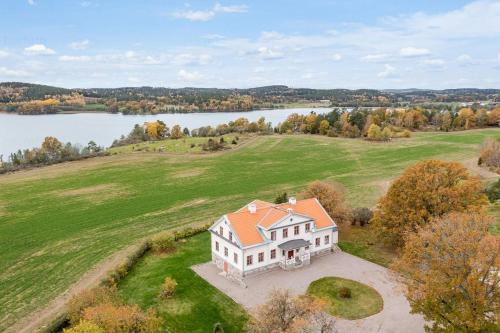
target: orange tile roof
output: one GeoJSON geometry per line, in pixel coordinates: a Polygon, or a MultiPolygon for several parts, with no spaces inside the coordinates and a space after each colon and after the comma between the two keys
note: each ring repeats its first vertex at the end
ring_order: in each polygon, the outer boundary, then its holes
{"type": "Polygon", "coordinates": [[[288,203],[278,205],[259,200],[251,202],[256,205],[256,213],[250,213],[247,205],[241,208],[237,212],[226,214],[226,217],[243,246],[255,245],[263,242],[264,240],[258,229],[259,226],[266,229],[270,227],[288,214],[287,208],[291,208],[294,213],[307,216],[315,220],[315,224],[318,229],[335,225],[316,199],[312,198],[311,199],[297,200],[296,204],[292,205],[288,203]]]}

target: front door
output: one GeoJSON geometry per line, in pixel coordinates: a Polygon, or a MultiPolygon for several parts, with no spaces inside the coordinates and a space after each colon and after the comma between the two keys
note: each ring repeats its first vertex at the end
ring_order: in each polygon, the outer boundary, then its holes
{"type": "Polygon", "coordinates": [[[224,266],[223,264],[224,269],[224,273],[225,271],[227,274],[228,270],[228,263],[224,261],[224,266]]]}
{"type": "Polygon", "coordinates": [[[293,258],[294,254],[294,250],[290,250],[289,249],[287,258],[289,259],[293,258]]]}

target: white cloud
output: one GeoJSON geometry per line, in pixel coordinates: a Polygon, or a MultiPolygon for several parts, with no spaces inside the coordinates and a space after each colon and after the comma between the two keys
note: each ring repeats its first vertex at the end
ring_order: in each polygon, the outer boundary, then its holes
{"type": "Polygon", "coordinates": [[[35,1],[33,0],[27,0],[28,4],[32,6],[35,5],[35,1]]]}
{"type": "Polygon", "coordinates": [[[82,50],[87,49],[90,43],[88,39],[87,39],[80,41],[76,41],[69,44],[69,46],[71,49],[78,50],[82,50]]]}
{"type": "Polygon", "coordinates": [[[360,58],[362,59],[360,60],[367,62],[377,62],[385,59],[389,56],[386,54],[369,54],[360,58]]]}
{"type": "Polygon", "coordinates": [[[336,53],[331,56],[331,60],[336,61],[340,61],[342,59],[342,55],[338,53],[336,53]]]}
{"type": "Polygon", "coordinates": [[[404,57],[417,57],[427,55],[431,54],[429,50],[425,48],[409,47],[404,47],[400,49],[399,54],[404,57]]]}
{"type": "Polygon", "coordinates": [[[497,57],[497,61],[498,59],[500,62],[500,53],[498,53],[497,57]]]}
{"type": "Polygon", "coordinates": [[[183,69],[180,69],[178,73],[178,77],[182,80],[191,82],[198,81],[204,77],[199,73],[195,71],[194,72],[190,72],[183,69]]]}
{"type": "Polygon", "coordinates": [[[265,46],[259,47],[258,52],[258,53],[261,59],[266,60],[273,60],[280,59],[284,58],[284,54],[282,52],[275,50],[272,49],[265,46]]]}
{"type": "Polygon", "coordinates": [[[0,75],[8,77],[25,77],[30,75],[29,73],[23,70],[14,70],[4,67],[0,67],[0,75]]]}
{"type": "Polygon", "coordinates": [[[75,56],[67,55],[63,55],[59,57],[59,60],[65,62],[87,62],[91,60],[91,57],[87,56],[75,56]]]}
{"type": "Polygon", "coordinates": [[[81,3],[80,1],[80,6],[86,8],[86,7],[90,7],[92,4],[92,2],[90,1],[82,1],[81,3]]]}
{"type": "Polygon", "coordinates": [[[155,65],[163,63],[158,59],[155,58],[151,56],[146,56],[144,60],[143,59],[143,64],[150,65],[155,65]]]}
{"type": "Polygon", "coordinates": [[[242,13],[247,12],[248,8],[246,5],[242,5],[224,6],[217,2],[211,9],[203,10],[187,10],[175,12],[172,15],[177,18],[190,20],[191,21],[200,21],[202,22],[212,20],[217,14],[222,13],[242,13]]]}
{"type": "Polygon", "coordinates": [[[380,78],[387,78],[394,77],[396,74],[396,68],[388,64],[386,64],[384,65],[384,69],[383,71],[378,73],[377,76],[380,78]]]}
{"type": "Polygon", "coordinates": [[[31,55],[51,55],[56,53],[53,49],[49,48],[42,44],[35,44],[33,45],[24,49],[24,50],[26,54],[31,55]]]}
{"type": "Polygon", "coordinates": [[[181,53],[173,56],[172,63],[178,65],[204,65],[208,64],[213,61],[212,60],[212,56],[208,54],[201,54],[185,53],[181,53]]]}
{"type": "Polygon", "coordinates": [[[127,80],[132,83],[138,83],[142,81],[139,78],[135,77],[128,77],[127,80]]]}
{"type": "Polygon", "coordinates": [[[3,58],[5,58],[9,56],[9,53],[6,51],[0,49],[0,59],[3,58]]]}
{"type": "Polygon", "coordinates": [[[436,66],[441,66],[445,64],[445,61],[442,59],[425,59],[423,62],[424,64],[436,66]]]}
{"type": "Polygon", "coordinates": [[[129,59],[131,59],[135,58],[137,54],[135,53],[137,52],[132,51],[128,51],[125,53],[125,57],[129,59]]]}
{"type": "Polygon", "coordinates": [[[467,54],[463,54],[457,57],[457,61],[462,62],[470,62],[472,59],[470,55],[467,54]]]}

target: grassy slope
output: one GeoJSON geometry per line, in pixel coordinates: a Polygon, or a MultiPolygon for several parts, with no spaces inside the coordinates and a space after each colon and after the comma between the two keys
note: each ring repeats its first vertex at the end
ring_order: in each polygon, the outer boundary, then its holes
{"type": "Polygon", "coordinates": [[[161,256],[155,255],[148,255],[140,262],[120,285],[120,293],[125,301],[137,304],[144,308],[153,307],[164,320],[164,325],[174,332],[211,332],[214,324],[220,321],[226,333],[241,332],[247,317],[246,312],[230,298],[220,292],[192,271],[190,267],[195,264],[206,262],[211,260],[210,252],[206,250],[210,243],[210,234],[207,232],[188,239],[186,243],[180,245],[175,253],[161,256]],[[174,278],[178,284],[174,296],[168,299],[162,299],[158,297],[163,282],[166,276],[174,278]]]}
{"type": "MultiPolygon", "coordinates": [[[[185,137],[177,140],[169,139],[158,141],[144,142],[136,144],[109,148],[109,153],[127,153],[137,151],[161,151],[177,153],[183,153],[202,152],[202,147],[200,146],[208,142],[208,138],[200,137],[185,137]],[[193,143],[196,147],[190,147],[193,143]]],[[[237,145],[232,145],[231,143],[233,139],[235,139],[236,135],[225,135],[223,137],[226,143],[228,149],[237,147],[237,145]]],[[[220,137],[214,137],[213,139],[219,143],[220,137]]]]}
{"type": "MultiPolygon", "coordinates": [[[[210,221],[227,211],[233,210],[254,198],[272,199],[279,190],[297,191],[312,180],[329,178],[346,185],[348,198],[353,206],[373,205],[382,191],[378,182],[395,177],[407,166],[418,160],[431,158],[454,159],[473,158],[477,153],[477,145],[487,136],[500,137],[500,131],[483,130],[448,134],[420,133],[413,138],[381,144],[357,140],[311,136],[282,136],[262,137],[240,149],[220,154],[195,156],[140,154],[126,154],[63,165],[0,178],[0,301],[0,331],[22,316],[42,305],[69,286],[93,265],[125,245],[154,232],[183,225],[210,221]]],[[[373,255],[381,261],[387,260],[383,251],[375,247],[370,251],[368,241],[357,254],[373,255]]],[[[345,245],[359,245],[353,243],[347,231],[341,238],[345,245]]]]}

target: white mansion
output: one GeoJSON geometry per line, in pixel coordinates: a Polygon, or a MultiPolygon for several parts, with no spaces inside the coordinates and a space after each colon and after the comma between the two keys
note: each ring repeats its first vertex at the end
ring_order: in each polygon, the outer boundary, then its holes
{"type": "Polygon", "coordinates": [[[217,220],[209,229],[211,233],[211,242],[212,260],[221,270],[232,275],[243,277],[251,273],[278,267],[285,269],[292,269],[310,263],[311,257],[319,254],[328,252],[337,247],[338,237],[337,226],[316,198],[297,200],[291,197],[288,203],[276,204],[256,200],[235,212],[226,214],[217,220]]]}

